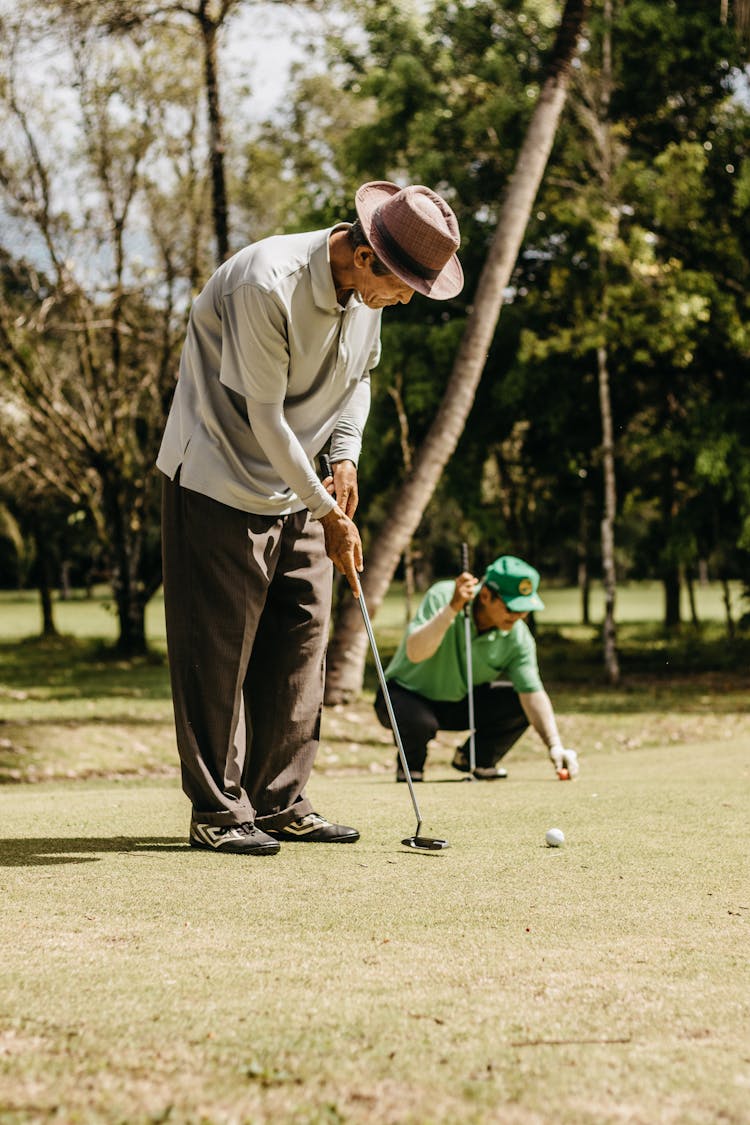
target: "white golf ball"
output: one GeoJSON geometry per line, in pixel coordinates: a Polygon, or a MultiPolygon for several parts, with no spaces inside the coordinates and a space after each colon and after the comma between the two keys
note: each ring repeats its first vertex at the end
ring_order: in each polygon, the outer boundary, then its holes
{"type": "Polygon", "coordinates": [[[562,830],[558,828],[550,828],[546,833],[546,842],[549,847],[558,847],[564,844],[565,840],[564,834],[562,830]]]}

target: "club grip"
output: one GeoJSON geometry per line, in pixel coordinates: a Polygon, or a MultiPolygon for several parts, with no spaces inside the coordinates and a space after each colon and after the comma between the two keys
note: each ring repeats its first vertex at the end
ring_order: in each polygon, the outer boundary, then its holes
{"type": "Polygon", "coordinates": [[[330,459],[327,454],[322,453],[319,455],[320,475],[322,479],[324,479],[333,475],[331,465],[330,459]]]}
{"type": "MultiPolygon", "coordinates": [[[[462,572],[469,572],[469,551],[467,542],[462,542],[461,547],[461,566],[462,572]]],[[[469,613],[469,606],[467,603],[463,609],[463,614],[468,621],[469,613]]]]}

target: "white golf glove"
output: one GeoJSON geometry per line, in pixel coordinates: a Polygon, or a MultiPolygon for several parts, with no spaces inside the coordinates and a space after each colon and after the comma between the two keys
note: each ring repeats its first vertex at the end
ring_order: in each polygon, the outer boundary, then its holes
{"type": "Polygon", "coordinates": [[[566,769],[570,778],[575,778],[579,772],[579,766],[577,754],[574,750],[568,749],[561,747],[556,747],[549,750],[549,756],[559,774],[561,770],[566,769]]]}

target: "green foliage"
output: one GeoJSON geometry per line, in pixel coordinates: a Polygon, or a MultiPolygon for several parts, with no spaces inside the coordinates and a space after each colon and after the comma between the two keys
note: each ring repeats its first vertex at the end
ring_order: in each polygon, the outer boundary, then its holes
{"type": "MultiPolygon", "coordinates": [[[[735,221],[744,194],[743,162],[749,119],[743,103],[731,99],[733,69],[742,61],[742,43],[704,5],[615,4],[612,106],[598,132],[591,121],[601,94],[602,10],[595,5],[588,46],[514,282],[514,304],[506,306],[472,416],[442,492],[459,500],[473,540],[486,551],[510,543],[571,574],[582,551],[595,562],[600,439],[595,374],[595,348],[606,345],[612,372],[623,511],[619,536],[621,566],[658,574],[667,566],[689,564],[715,549],[705,521],[713,500],[702,462],[701,420],[715,412],[736,432],[740,425],[721,405],[728,387],[720,372],[735,368],[746,349],[744,230],[735,221]],[[602,128],[614,159],[604,178],[602,128]],[[604,283],[608,297],[603,320],[601,298],[604,283]]],[[[513,163],[538,86],[539,67],[557,18],[547,5],[437,3],[427,17],[396,5],[364,6],[367,43],[360,53],[348,50],[349,91],[367,103],[373,116],[343,138],[340,161],[364,178],[401,175],[446,189],[461,217],[468,300],[483,258],[504,182],[513,163]]],[[[462,323],[459,308],[443,310],[454,330],[434,334],[434,311],[415,304],[387,322],[372,421],[380,440],[363,464],[365,512],[376,526],[380,503],[368,509],[368,491],[382,492],[398,473],[398,430],[388,388],[400,376],[412,440],[417,443],[442,390],[451,363],[430,352],[439,340],[458,341],[462,323]]],[[[733,495],[724,510],[744,503],[735,473],[733,495]]],[[[738,537],[744,515],[726,522],[738,537]]]]}
{"type": "MultiPolygon", "coordinates": [[[[159,480],[154,463],[173,386],[188,304],[207,263],[207,175],[199,166],[207,150],[200,140],[198,101],[201,68],[193,55],[184,58],[182,38],[161,25],[144,35],[107,37],[80,7],[62,4],[30,26],[18,23],[3,67],[9,85],[0,109],[5,131],[0,159],[4,205],[14,221],[7,228],[8,245],[26,235],[29,260],[4,252],[0,292],[0,471],[27,534],[35,541],[38,564],[51,573],[89,552],[88,569],[101,565],[111,575],[124,650],[136,651],[144,646],[143,612],[160,579],[159,480]],[[31,68],[23,67],[24,51],[38,51],[40,41],[52,43],[59,54],[56,79],[70,97],[56,97],[31,68]]],[[[47,572],[47,585],[58,576],[47,572]]]]}
{"type": "MultiPolygon", "coordinates": [[[[525,388],[545,388],[533,397],[549,408],[530,418],[525,445],[537,472],[551,462],[547,450],[588,473],[597,471],[595,397],[596,347],[605,346],[612,384],[621,515],[617,533],[621,570],[664,575],[707,558],[739,575],[750,562],[739,547],[748,508],[744,473],[724,460],[748,431],[743,395],[734,379],[746,362],[747,230],[736,221],[737,171],[750,134],[747,107],[731,98],[727,67],[738,58],[738,42],[697,6],[653,5],[616,5],[612,42],[616,80],[611,112],[601,111],[601,22],[593,19],[591,45],[570,100],[571,107],[539,206],[539,226],[529,233],[534,252],[519,267],[519,346],[504,378],[511,408],[519,410],[525,388]],[[651,93],[668,80],[660,112],[647,111],[638,89],[643,71],[651,93]],[[534,443],[537,428],[549,439],[534,443]],[[637,50],[645,57],[635,66],[637,50]]],[[[554,502],[566,504],[565,477],[558,466],[554,502]]]]}
{"type": "MultiPolygon", "coordinates": [[[[617,539],[620,573],[663,576],[707,560],[718,571],[745,576],[749,565],[750,487],[743,449],[750,428],[745,381],[750,344],[749,273],[750,123],[743,73],[747,47],[716,5],[697,0],[629,0],[613,4],[611,92],[605,73],[605,6],[592,3],[589,31],[554,149],[465,433],[419,533],[425,575],[455,557],[460,538],[469,538],[480,561],[510,546],[571,581],[582,561],[596,573],[602,484],[596,349],[605,346],[612,384],[619,495],[617,539]]],[[[510,173],[539,92],[542,69],[557,28],[562,5],[546,0],[433,0],[428,6],[367,0],[347,9],[347,26],[330,39],[326,72],[297,69],[285,113],[259,127],[236,122],[231,186],[238,241],[350,219],[354,189],[366,178],[428,183],[444,193],[460,216],[466,289],[457,300],[439,305],[419,299],[384,316],[383,352],[360,472],[364,534],[372,536],[404,477],[404,439],[414,449],[422,441],[443,394],[510,173]]],[[[139,19],[156,5],[71,5],[96,68],[85,91],[88,120],[76,152],[102,167],[115,204],[127,188],[128,163],[145,144],[140,209],[153,217],[160,264],[128,261],[128,291],[117,298],[125,327],[120,343],[123,370],[143,373],[159,351],[157,331],[170,285],[175,348],[188,296],[208,274],[206,143],[196,102],[198,59],[182,48],[188,14],[162,13],[147,35],[139,19]],[[118,31],[116,39],[90,37],[92,15],[118,31]]],[[[143,453],[154,441],[150,421],[139,419],[117,454],[99,455],[97,472],[138,491],[145,479],[143,453]]],[[[88,233],[90,250],[107,226],[106,199],[78,188],[88,207],[78,231],[73,208],[62,205],[54,220],[65,237],[88,233]]],[[[135,396],[129,381],[113,385],[108,403],[119,434],[126,432],[135,396]]],[[[156,558],[155,508],[123,503],[148,530],[146,554],[156,558]]],[[[67,334],[52,316],[46,324],[45,348],[64,349],[67,334]]],[[[38,353],[34,337],[19,333],[18,356],[28,364],[38,353]]],[[[79,473],[81,494],[93,477],[79,473]]],[[[49,294],[26,287],[37,302],[49,294]]]]}

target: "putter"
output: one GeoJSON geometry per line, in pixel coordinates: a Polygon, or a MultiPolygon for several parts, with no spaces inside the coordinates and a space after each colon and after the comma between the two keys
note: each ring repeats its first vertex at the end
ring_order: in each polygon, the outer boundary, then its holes
{"type": "MultiPolygon", "coordinates": [[[[412,849],[434,851],[443,850],[449,846],[448,840],[421,835],[422,818],[414,789],[413,782],[400,735],[371,623],[360,582],[358,600],[376,668],[403,771],[407,782],[415,815],[417,819],[417,826],[414,836],[403,839],[401,844],[412,849]]],[[[322,453],[319,457],[322,478],[332,477],[330,459],[322,453]]]]}
{"type": "MultiPolygon", "coordinates": [[[[475,780],[476,757],[475,736],[475,723],[473,689],[473,671],[471,637],[470,602],[464,606],[464,628],[468,697],[469,727],[469,773],[467,780],[475,780]]],[[[462,571],[469,572],[469,558],[468,545],[465,541],[462,545],[462,571]]]]}

